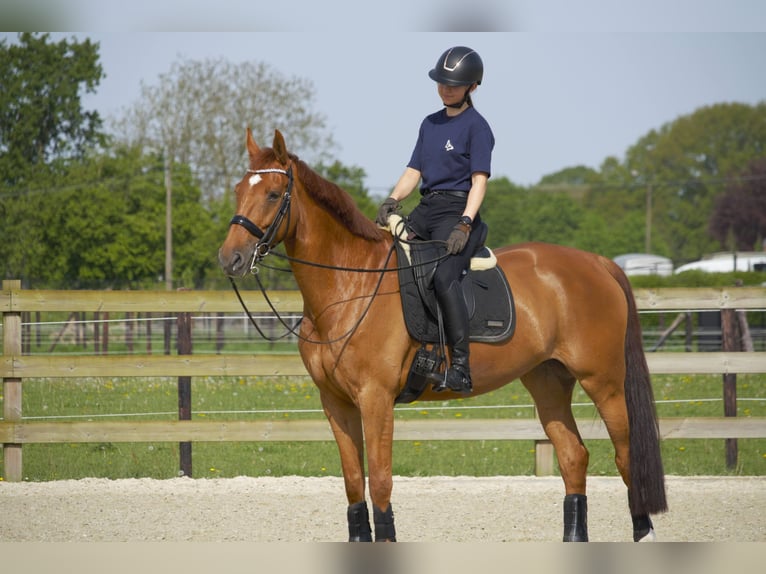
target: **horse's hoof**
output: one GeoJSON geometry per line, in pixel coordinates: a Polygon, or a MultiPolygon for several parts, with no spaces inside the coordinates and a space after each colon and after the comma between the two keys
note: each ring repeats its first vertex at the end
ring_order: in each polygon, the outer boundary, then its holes
{"type": "Polygon", "coordinates": [[[638,540],[636,541],[641,543],[644,542],[655,542],[657,537],[655,532],[654,529],[650,529],[648,533],[638,540]]]}

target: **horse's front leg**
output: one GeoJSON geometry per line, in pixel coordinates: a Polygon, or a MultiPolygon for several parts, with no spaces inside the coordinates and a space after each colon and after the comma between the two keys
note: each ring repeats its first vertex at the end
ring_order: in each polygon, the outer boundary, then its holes
{"type": "Polygon", "coordinates": [[[321,392],[320,394],[325,413],[332,429],[339,451],[348,504],[347,515],[350,542],[367,542],[372,541],[368,509],[365,498],[364,445],[361,415],[359,409],[354,405],[329,392],[321,392]]]}
{"type": "Polygon", "coordinates": [[[373,389],[372,393],[378,395],[370,397],[371,401],[362,401],[362,413],[367,454],[370,494],[373,505],[373,512],[376,542],[386,541],[395,542],[396,537],[392,507],[390,502],[393,485],[392,472],[392,456],[394,421],[393,397],[388,397],[373,389]]]}

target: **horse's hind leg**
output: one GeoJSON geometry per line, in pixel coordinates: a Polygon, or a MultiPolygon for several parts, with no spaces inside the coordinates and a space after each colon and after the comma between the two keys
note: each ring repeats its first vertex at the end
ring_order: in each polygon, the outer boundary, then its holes
{"type": "Polygon", "coordinates": [[[360,410],[354,405],[344,401],[329,393],[321,393],[322,403],[336,441],[339,451],[347,498],[349,505],[347,511],[347,517],[350,542],[365,542],[372,541],[368,510],[365,498],[364,449],[362,424],[360,410]]]}
{"type": "MultiPolygon", "coordinates": [[[[580,384],[593,402],[604,422],[615,451],[615,464],[626,486],[630,488],[630,443],[629,422],[624,390],[624,373],[619,372],[599,377],[594,377],[583,379],[580,384]]],[[[655,539],[653,527],[650,517],[646,514],[632,515],[634,541],[650,541],[655,539]]]]}
{"type": "Polygon", "coordinates": [[[586,478],[589,455],[577,428],[571,409],[572,393],[576,380],[558,361],[547,361],[520,378],[534,399],[544,431],[554,446],[565,487],[564,512],[564,541],[588,541],[587,518],[586,478]]]}

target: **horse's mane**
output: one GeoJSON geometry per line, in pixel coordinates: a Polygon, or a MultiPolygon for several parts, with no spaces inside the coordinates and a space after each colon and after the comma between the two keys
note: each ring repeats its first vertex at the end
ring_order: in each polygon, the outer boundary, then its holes
{"type": "MultiPolygon", "coordinates": [[[[370,241],[381,241],[387,234],[360,211],[350,195],[339,186],[321,176],[295,154],[288,153],[297,171],[296,177],[301,180],[308,194],[324,209],[353,234],[370,241]]],[[[261,148],[262,156],[259,161],[267,162],[276,161],[276,156],[271,148],[261,148]]]]}

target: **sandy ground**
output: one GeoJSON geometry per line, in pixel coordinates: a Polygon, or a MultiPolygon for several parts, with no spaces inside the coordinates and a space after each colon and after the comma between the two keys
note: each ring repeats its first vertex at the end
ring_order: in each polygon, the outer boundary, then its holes
{"type": "MultiPolygon", "coordinates": [[[[113,480],[91,479],[37,483],[0,483],[0,542],[158,542],[333,542],[347,540],[345,495],[341,478],[261,478],[242,477],[230,479],[113,480]]],[[[395,477],[392,503],[396,519],[397,536],[400,541],[453,542],[552,542],[561,540],[563,485],[559,477],[442,477],[420,478],[395,477]]],[[[658,540],[704,542],[765,542],[766,534],[766,478],[667,477],[670,512],[654,517],[658,540]]],[[[624,487],[618,478],[589,478],[589,529],[591,541],[627,542],[633,539],[624,487]]]]}

